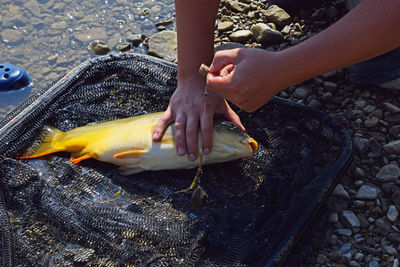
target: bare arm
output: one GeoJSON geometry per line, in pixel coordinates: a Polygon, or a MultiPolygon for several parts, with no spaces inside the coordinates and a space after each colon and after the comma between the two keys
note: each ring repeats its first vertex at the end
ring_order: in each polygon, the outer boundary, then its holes
{"type": "Polygon", "coordinates": [[[207,105],[203,113],[203,101],[205,85],[205,79],[198,73],[201,63],[210,64],[213,58],[214,40],[214,28],[216,16],[220,1],[216,0],[175,0],[178,41],[178,86],[170,100],[170,104],[163,116],[158,123],[154,130],[153,139],[157,141],[160,140],[163,133],[168,125],[175,120],[175,141],[177,149],[177,154],[182,155],[188,152],[188,157],[192,160],[196,159],[198,152],[198,134],[199,124],[201,125],[202,133],[202,144],[205,154],[211,152],[212,145],[213,123],[213,117],[215,112],[223,115],[227,119],[234,122],[242,128],[239,118],[231,109],[222,96],[214,92],[210,93],[207,98],[207,105]]]}
{"type": "Polygon", "coordinates": [[[211,74],[207,75],[207,82],[210,89],[219,92],[231,101],[247,111],[253,111],[263,105],[282,90],[323,73],[344,67],[376,56],[400,46],[400,0],[364,0],[340,20],[325,30],[300,44],[282,51],[277,52],[255,49],[248,49],[225,51],[216,54],[210,71],[216,73],[221,69],[230,64],[234,66],[230,74],[223,77],[211,74]]]}

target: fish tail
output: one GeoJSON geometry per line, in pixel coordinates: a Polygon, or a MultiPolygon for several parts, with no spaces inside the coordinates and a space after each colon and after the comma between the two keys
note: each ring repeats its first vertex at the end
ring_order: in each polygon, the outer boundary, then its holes
{"type": "Polygon", "coordinates": [[[23,154],[20,158],[24,159],[31,158],[35,158],[43,156],[49,154],[61,151],[64,149],[57,147],[57,149],[54,145],[54,143],[55,139],[59,139],[60,135],[63,135],[64,132],[55,128],[50,126],[46,126],[41,132],[38,141],[39,139],[39,148],[37,149],[33,152],[28,150],[27,152],[23,154]]]}

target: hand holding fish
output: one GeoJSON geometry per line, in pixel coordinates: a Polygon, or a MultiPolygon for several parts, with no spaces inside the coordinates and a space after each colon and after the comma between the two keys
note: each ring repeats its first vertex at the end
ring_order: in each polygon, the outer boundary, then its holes
{"type": "Polygon", "coordinates": [[[284,74],[280,70],[281,65],[277,64],[278,53],[259,49],[233,49],[220,51],[216,53],[214,59],[207,77],[207,86],[209,90],[216,92],[222,95],[227,99],[245,111],[250,112],[254,111],[269,101],[274,96],[288,86],[285,83],[284,74]]]}
{"type": "Polygon", "coordinates": [[[196,160],[198,153],[198,130],[200,125],[202,131],[201,140],[203,150],[205,154],[209,154],[213,145],[212,134],[214,114],[221,114],[225,119],[234,123],[244,130],[239,118],[236,113],[232,110],[222,96],[214,92],[210,92],[207,97],[206,108],[203,108],[203,103],[205,83],[205,79],[197,73],[196,74],[180,81],[177,88],[171,98],[169,106],[158,122],[153,131],[153,141],[159,141],[167,128],[173,121],[175,126],[175,136],[176,148],[178,155],[183,155],[187,153],[190,160],[196,160]]]}

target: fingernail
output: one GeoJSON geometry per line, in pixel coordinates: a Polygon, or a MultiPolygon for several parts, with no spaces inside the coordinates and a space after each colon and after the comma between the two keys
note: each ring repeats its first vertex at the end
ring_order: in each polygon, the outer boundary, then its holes
{"type": "Polygon", "coordinates": [[[179,149],[178,147],[178,154],[182,156],[183,154],[184,156],[185,152],[184,148],[180,147],[179,149]]]}
{"type": "Polygon", "coordinates": [[[210,152],[210,150],[208,148],[204,148],[203,150],[204,154],[208,155],[210,152]]]}
{"type": "Polygon", "coordinates": [[[152,137],[153,139],[157,139],[158,138],[158,134],[155,132],[154,132],[152,137]]]}
{"type": "Polygon", "coordinates": [[[196,158],[197,157],[193,154],[190,154],[189,156],[189,160],[194,161],[196,158]]]}

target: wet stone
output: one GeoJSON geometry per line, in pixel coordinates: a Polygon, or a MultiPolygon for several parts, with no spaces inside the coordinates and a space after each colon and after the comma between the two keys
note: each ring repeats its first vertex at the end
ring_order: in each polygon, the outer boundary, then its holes
{"type": "Polygon", "coordinates": [[[390,112],[395,113],[400,113],[400,108],[397,106],[389,102],[383,102],[383,104],[384,108],[390,112]]]}
{"type": "Polygon", "coordinates": [[[95,40],[89,44],[88,49],[90,49],[94,54],[99,55],[104,55],[106,54],[110,51],[110,47],[103,41],[99,40],[95,40]]]}
{"type": "Polygon", "coordinates": [[[343,185],[339,184],[335,187],[335,188],[333,192],[332,193],[333,195],[341,197],[345,199],[350,199],[350,197],[346,190],[344,189],[343,185]]]}
{"type": "Polygon", "coordinates": [[[74,38],[82,42],[86,42],[96,40],[107,39],[107,35],[106,31],[102,28],[90,28],[92,29],[75,31],[73,33],[74,38]]]}
{"type": "Polygon", "coordinates": [[[347,252],[351,249],[352,245],[351,243],[346,243],[342,245],[339,250],[341,253],[342,254],[343,254],[347,252]]]}
{"type": "Polygon", "coordinates": [[[21,31],[13,29],[4,29],[0,34],[4,41],[12,43],[15,43],[23,39],[23,34],[21,31]]]}
{"type": "Polygon", "coordinates": [[[350,229],[346,229],[342,228],[340,229],[339,230],[338,228],[337,233],[344,236],[348,236],[348,237],[352,235],[352,231],[350,229]]]}
{"type": "Polygon", "coordinates": [[[380,265],[377,261],[373,260],[368,263],[368,267],[380,267],[380,265]]]}
{"type": "Polygon", "coordinates": [[[129,34],[126,38],[127,41],[132,43],[135,46],[139,46],[140,44],[145,38],[143,34],[129,34]]]}
{"type": "Polygon", "coordinates": [[[159,57],[172,62],[176,62],[177,58],[177,37],[176,32],[166,30],[153,35],[149,38],[148,43],[149,48],[148,50],[148,54],[154,56],[159,57]]]}
{"type": "Polygon", "coordinates": [[[117,45],[117,50],[120,51],[127,51],[131,49],[132,47],[133,46],[129,43],[122,43],[117,45]]]}

